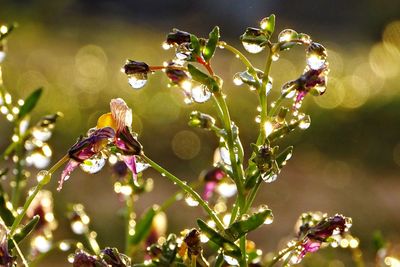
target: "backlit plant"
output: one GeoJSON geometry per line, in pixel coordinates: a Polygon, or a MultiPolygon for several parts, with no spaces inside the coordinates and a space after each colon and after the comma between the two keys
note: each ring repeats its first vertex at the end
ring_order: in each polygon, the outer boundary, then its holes
{"type": "MultiPolygon", "coordinates": [[[[28,164],[44,169],[52,152],[45,142],[49,139],[59,114],[44,117],[35,126],[29,127],[29,116],[40,97],[41,89],[36,91],[24,101],[20,100],[15,106],[0,80],[0,110],[15,128],[11,143],[1,157],[13,159],[15,169],[10,176],[4,169],[1,175],[6,175],[12,189],[11,195],[1,189],[0,208],[2,220],[0,226],[0,265],[13,266],[19,261],[26,265],[35,264],[52,249],[77,250],[67,259],[75,266],[271,266],[279,264],[286,266],[300,263],[307,254],[328,246],[351,247],[355,261],[359,267],[363,265],[358,246],[359,241],[350,234],[351,219],[339,214],[330,216],[320,212],[303,213],[296,224],[296,233],[282,250],[273,255],[260,251],[254,242],[248,239],[249,233],[274,222],[272,210],[266,205],[254,206],[253,203],[261,186],[275,181],[292,156],[293,146],[280,147],[276,144],[296,130],[306,130],[310,125],[310,116],[302,112],[302,102],[307,97],[322,95],[326,91],[328,70],[327,52],[324,46],[312,40],[309,35],[289,29],[281,31],[274,42],[275,16],[271,15],[261,21],[258,28],[247,28],[240,38],[246,52],[257,54],[266,51],[266,65],[261,69],[256,68],[242,52],[220,39],[219,27],[215,27],[206,39],[175,28],[168,36],[162,48],[174,50],[174,56],[167,62],[154,66],[140,61],[128,60],[121,70],[127,75],[129,84],[135,89],[144,88],[150,75],[157,71],[165,72],[170,81],[169,85],[182,91],[184,102],[194,106],[212,100],[216,116],[194,110],[189,115],[188,125],[213,132],[219,144],[214,153],[214,166],[203,172],[198,182],[190,184],[172,174],[150,158],[132,128],[132,111],[123,99],[111,99],[110,110],[99,117],[96,124],[70,148],[65,156],[48,170],[43,170],[37,173],[37,185],[30,191],[22,209],[19,199],[28,175],[23,166],[28,164]],[[72,230],[82,241],[68,240],[53,242],[51,233],[56,225],[52,211],[53,206],[51,193],[42,189],[50,180],[56,170],[64,166],[59,183],[58,191],[77,167],[88,173],[97,173],[109,162],[114,172],[114,190],[125,207],[124,212],[126,232],[125,245],[118,248],[101,247],[96,239],[97,233],[90,229],[90,218],[81,204],[74,204],[69,207],[69,218],[72,230]],[[223,79],[218,76],[211,63],[219,50],[225,50],[243,63],[243,71],[236,73],[233,78],[234,85],[247,87],[258,96],[259,103],[257,107],[258,138],[248,147],[243,147],[239,133],[239,127],[232,119],[227,105],[223,79]],[[160,205],[154,205],[140,216],[136,216],[133,205],[140,195],[151,191],[153,181],[146,177],[145,171],[151,167],[178,187],[179,191],[160,205]],[[197,228],[183,230],[177,234],[166,234],[166,209],[181,198],[190,206],[199,206],[207,213],[206,217],[197,219],[197,228]],[[299,47],[305,49],[306,65],[303,72],[278,88],[273,82],[270,72],[273,62],[278,60],[286,51],[299,47]],[[30,233],[31,247],[28,258],[18,245],[30,233]],[[269,100],[272,89],[279,92],[277,99],[269,100]],[[199,187],[203,187],[203,194],[196,192],[199,187]],[[249,149],[249,158],[245,158],[245,150],[249,149]]],[[[5,39],[13,26],[0,26],[0,64],[5,55],[5,39]]]]}

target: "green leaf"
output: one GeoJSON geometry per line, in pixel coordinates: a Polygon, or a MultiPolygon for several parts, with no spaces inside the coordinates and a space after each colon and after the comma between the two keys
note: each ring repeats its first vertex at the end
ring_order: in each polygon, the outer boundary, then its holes
{"type": "Polygon", "coordinates": [[[1,193],[0,194],[0,216],[4,222],[6,226],[11,226],[13,223],[15,218],[13,214],[8,208],[6,204],[7,203],[3,192],[1,193]]]}
{"type": "Polygon", "coordinates": [[[38,89],[37,89],[28,96],[25,101],[23,105],[20,109],[18,116],[18,119],[20,119],[24,117],[30,113],[33,110],[41,96],[43,90],[44,89],[40,88],[38,89]]]}
{"type": "Polygon", "coordinates": [[[210,32],[208,41],[204,49],[203,50],[203,56],[204,60],[208,62],[213,56],[216,49],[216,47],[220,37],[220,33],[219,28],[218,26],[215,26],[213,30],[210,32]]]}
{"type": "Polygon", "coordinates": [[[268,217],[272,215],[272,211],[269,209],[265,209],[261,211],[251,215],[246,219],[241,220],[237,221],[234,223],[228,228],[225,231],[226,234],[233,238],[233,240],[237,240],[238,239],[249,232],[254,230],[256,229],[264,223],[267,218],[268,217]]]}
{"type": "MultiPolygon", "coordinates": [[[[14,241],[18,244],[19,243],[27,236],[31,233],[39,221],[40,220],[40,216],[39,215],[35,215],[21,230],[21,231],[13,235],[13,237],[14,241]]],[[[14,247],[14,242],[11,241],[13,240],[9,240],[8,243],[8,248],[11,249],[14,247]]]]}
{"type": "Polygon", "coordinates": [[[217,232],[200,219],[199,220],[198,218],[197,223],[203,234],[204,234],[208,237],[210,241],[214,243],[220,247],[224,250],[225,254],[236,258],[240,258],[241,256],[241,252],[239,247],[231,241],[226,238],[217,232]]]}
{"type": "Polygon", "coordinates": [[[137,223],[135,227],[135,233],[130,239],[130,244],[136,245],[138,244],[147,237],[151,229],[151,225],[154,217],[156,215],[157,211],[155,207],[151,207],[151,208],[146,211],[146,212],[140,219],[137,223]]]}
{"type": "Polygon", "coordinates": [[[276,15],[272,14],[270,16],[265,18],[261,20],[260,26],[263,31],[270,37],[274,31],[275,29],[275,16],[276,15]]]}
{"type": "Polygon", "coordinates": [[[289,146],[277,156],[275,160],[280,169],[281,168],[285,165],[287,160],[289,160],[293,152],[293,146],[289,146]]]}
{"type": "Polygon", "coordinates": [[[213,78],[201,71],[191,64],[188,64],[188,70],[191,75],[193,80],[197,81],[206,86],[207,86],[210,91],[215,92],[219,91],[219,87],[218,84],[213,78]]]}
{"type": "Polygon", "coordinates": [[[252,189],[257,183],[260,178],[260,174],[259,170],[255,164],[253,163],[255,162],[250,162],[253,164],[249,164],[249,166],[247,170],[246,171],[246,176],[245,189],[248,190],[252,189]]]}
{"type": "Polygon", "coordinates": [[[201,47],[199,39],[194,35],[192,33],[190,36],[191,47],[193,50],[192,52],[196,55],[200,55],[200,51],[201,47]]]}

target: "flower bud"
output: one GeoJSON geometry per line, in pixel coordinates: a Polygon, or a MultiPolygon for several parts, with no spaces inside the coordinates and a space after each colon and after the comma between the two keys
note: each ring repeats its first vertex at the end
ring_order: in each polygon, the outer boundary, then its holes
{"type": "Polygon", "coordinates": [[[127,61],[123,68],[124,73],[128,75],[142,73],[148,73],[150,70],[149,66],[145,63],[131,60],[127,60],[127,61]]]}
{"type": "Polygon", "coordinates": [[[170,45],[179,45],[183,43],[189,43],[190,41],[190,33],[176,29],[172,29],[174,30],[168,34],[167,37],[166,43],[170,45]]]}
{"type": "Polygon", "coordinates": [[[215,119],[209,115],[207,114],[202,113],[198,111],[193,111],[190,115],[189,121],[188,125],[193,127],[197,127],[210,130],[212,126],[216,125],[215,124],[215,119]]]}

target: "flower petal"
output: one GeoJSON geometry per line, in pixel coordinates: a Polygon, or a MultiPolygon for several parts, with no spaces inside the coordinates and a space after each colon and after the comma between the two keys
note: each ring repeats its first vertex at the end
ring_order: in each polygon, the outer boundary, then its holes
{"type": "Polygon", "coordinates": [[[134,156],[125,156],[124,155],[123,160],[127,166],[131,171],[132,172],[134,181],[136,181],[137,177],[136,159],[136,157],[134,156]]]}
{"type": "Polygon", "coordinates": [[[125,126],[131,127],[132,123],[132,111],[127,105],[123,99],[119,98],[115,99],[112,99],[110,103],[110,107],[113,118],[116,122],[118,131],[122,130],[125,126]]]}
{"type": "Polygon", "coordinates": [[[115,145],[121,150],[122,150],[123,154],[128,155],[139,155],[141,151],[142,147],[140,143],[133,136],[129,129],[129,127],[124,127],[121,131],[117,131],[115,142],[115,145]]]}
{"type": "Polygon", "coordinates": [[[57,189],[59,191],[61,190],[63,185],[64,181],[68,180],[72,172],[73,171],[77,168],[80,163],[81,162],[74,161],[76,160],[71,159],[67,164],[63,171],[61,175],[61,179],[59,181],[59,185],[57,189]]]}

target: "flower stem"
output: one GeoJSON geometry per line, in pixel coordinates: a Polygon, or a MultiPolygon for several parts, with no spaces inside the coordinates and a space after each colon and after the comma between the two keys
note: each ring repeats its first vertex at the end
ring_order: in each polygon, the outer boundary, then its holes
{"type": "Polygon", "coordinates": [[[47,177],[42,179],[34,189],[28,196],[27,200],[25,202],[22,210],[15,219],[11,227],[10,234],[11,237],[15,232],[17,228],[20,224],[30,205],[38,193],[50,180],[53,173],[69,159],[68,155],[66,155],[61,159],[54,165],[50,169],[48,172],[47,177]]]}
{"type": "Polygon", "coordinates": [[[288,247],[285,249],[279,252],[278,255],[273,258],[272,261],[267,264],[266,267],[271,267],[273,266],[280,260],[288,253],[295,249],[299,244],[297,242],[295,245],[288,247]]]}
{"type": "Polygon", "coordinates": [[[21,250],[18,245],[18,244],[15,240],[15,239],[11,237],[12,242],[14,243],[15,249],[16,249],[18,253],[21,258],[22,262],[25,267],[29,267],[29,265],[24,256],[21,250]]]}
{"type": "Polygon", "coordinates": [[[218,47],[227,49],[229,51],[233,53],[236,57],[242,61],[244,65],[248,68],[250,73],[254,75],[256,74],[255,68],[253,66],[246,56],[234,47],[230,45],[223,41],[219,41],[221,42],[218,42],[218,47]]]}
{"type": "Polygon", "coordinates": [[[242,257],[240,266],[245,267],[249,266],[247,264],[246,243],[246,235],[245,235],[240,238],[240,248],[242,253],[242,257]]]}
{"type": "Polygon", "coordinates": [[[178,186],[184,191],[189,194],[201,205],[211,218],[216,224],[219,229],[222,230],[224,229],[224,226],[213,210],[208,206],[207,202],[202,199],[200,195],[189,186],[188,187],[187,183],[181,180],[169,172],[146,156],[143,152],[140,156],[154,169],[160,173],[161,175],[165,176],[178,186]]]}

